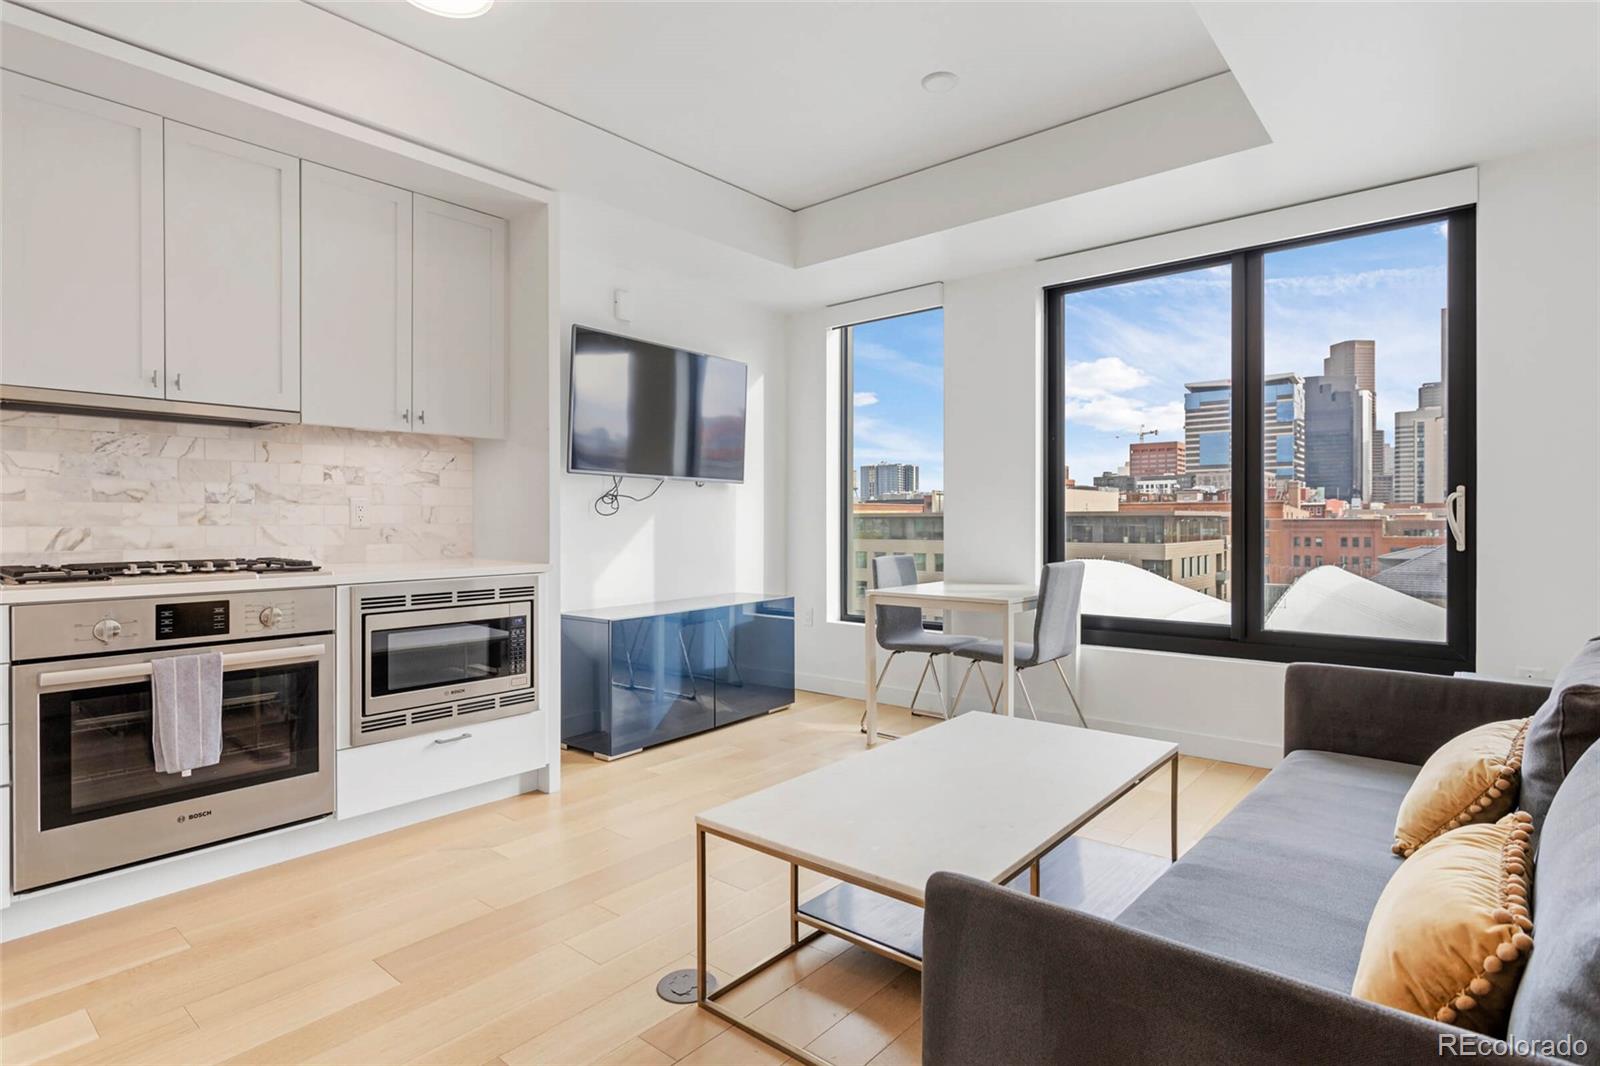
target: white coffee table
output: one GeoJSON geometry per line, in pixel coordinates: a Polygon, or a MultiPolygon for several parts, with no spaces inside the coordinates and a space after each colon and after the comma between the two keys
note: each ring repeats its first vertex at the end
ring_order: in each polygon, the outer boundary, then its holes
{"type": "MultiPolygon", "coordinates": [[[[1002,884],[1028,870],[1028,891],[1039,896],[1045,856],[1111,804],[1166,765],[1171,769],[1172,859],[1177,859],[1177,745],[1165,742],[982,713],[970,713],[696,815],[697,993],[701,1007],[802,1062],[821,1063],[814,1055],[756,1027],[716,1002],[734,988],[816,937],[828,933],[920,970],[920,909],[929,876],[948,870],[1002,884]],[[710,834],[779,858],[790,865],[790,945],[707,996],[706,837],[710,834]],[[843,883],[801,904],[798,873],[802,866],[843,883]],[[813,930],[802,938],[802,923],[813,930]]],[[[1137,862],[1162,864],[1160,859],[1128,853],[1137,862]]]]}

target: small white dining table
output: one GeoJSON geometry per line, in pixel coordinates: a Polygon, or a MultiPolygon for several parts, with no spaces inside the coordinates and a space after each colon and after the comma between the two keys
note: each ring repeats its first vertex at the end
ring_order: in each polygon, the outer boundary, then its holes
{"type": "Polygon", "coordinates": [[[994,612],[1003,618],[1003,713],[1009,717],[1014,716],[1016,615],[1035,608],[1039,588],[1033,584],[978,583],[941,581],[867,591],[865,611],[866,730],[868,747],[872,747],[880,737],[877,728],[877,696],[878,648],[876,626],[876,608],[880,606],[903,606],[942,611],[945,631],[950,632],[952,611],[994,612]]]}

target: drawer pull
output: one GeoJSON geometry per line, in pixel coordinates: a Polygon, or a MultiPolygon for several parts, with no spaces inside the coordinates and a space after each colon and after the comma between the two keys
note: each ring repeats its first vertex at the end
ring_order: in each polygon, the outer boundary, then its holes
{"type": "Polygon", "coordinates": [[[438,745],[443,745],[455,743],[464,740],[468,739],[473,735],[469,732],[465,732],[453,737],[433,739],[433,744],[438,745]]]}

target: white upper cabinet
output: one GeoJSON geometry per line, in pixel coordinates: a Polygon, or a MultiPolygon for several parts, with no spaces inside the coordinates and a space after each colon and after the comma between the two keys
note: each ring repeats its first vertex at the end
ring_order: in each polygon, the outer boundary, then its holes
{"type": "Polygon", "coordinates": [[[412,193],[306,161],[302,163],[302,418],[307,423],[400,432],[412,427],[412,193]]]}
{"type": "Polygon", "coordinates": [[[166,393],[167,399],[291,411],[300,409],[300,236],[298,159],[167,120],[165,127],[166,289],[166,393]]]}
{"type": "Polygon", "coordinates": [[[506,224],[503,220],[416,194],[413,198],[414,214],[413,327],[413,430],[424,432],[480,437],[500,436],[504,434],[506,378],[506,224]]]}
{"type": "Polygon", "coordinates": [[[0,314],[0,379],[4,384],[151,398],[162,397],[163,315],[162,127],[160,117],[5,71],[0,88],[3,116],[0,158],[4,299],[0,314]]]}

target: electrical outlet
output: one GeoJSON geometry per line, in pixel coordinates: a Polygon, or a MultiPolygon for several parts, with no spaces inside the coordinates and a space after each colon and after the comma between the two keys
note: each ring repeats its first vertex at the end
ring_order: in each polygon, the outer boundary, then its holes
{"type": "Polygon", "coordinates": [[[814,608],[806,607],[803,612],[803,626],[810,627],[814,625],[814,608]]]}
{"type": "Polygon", "coordinates": [[[364,501],[352,501],[350,507],[350,528],[369,528],[368,504],[364,501]]]}

